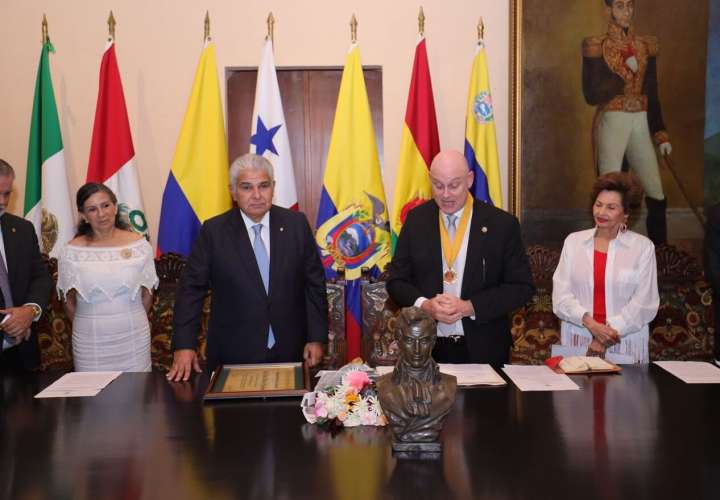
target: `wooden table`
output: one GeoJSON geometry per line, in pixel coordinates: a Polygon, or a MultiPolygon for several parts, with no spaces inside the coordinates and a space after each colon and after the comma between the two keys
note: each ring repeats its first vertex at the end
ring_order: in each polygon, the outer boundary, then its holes
{"type": "Polygon", "coordinates": [[[42,374],[23,377],[0,376],[0,498],[98,499],[353,498],[364,499],[383,498],[594,499],[672,499],[720,498],[720,387],[716,385],[686,385],[655,365],[625,367],[620,375],[573,376],[582,391],[521,393],[513,386],[462,390],[443,432],[444,456],[437,462],[397,461],[391,457],[388,430],[372,428],[347,429],[334,436],[304,422],[297,399],[232,401],[203,404],[200,397],[208,380],[203,375],[186,384],[168,384],[162,374],[123,374],[96,397],[35,400],[32,396],[54,381],[60,374],[42,374]]]}

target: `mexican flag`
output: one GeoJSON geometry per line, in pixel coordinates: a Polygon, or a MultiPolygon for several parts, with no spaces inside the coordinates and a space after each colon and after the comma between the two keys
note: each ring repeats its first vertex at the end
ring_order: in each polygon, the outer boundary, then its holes
{"type": "Polygon", "coordinates": [[[38,237],[41,251],[57,258],[64,245],[74,236],[75,226],[64,157],[63,146],[59,121],[52,83],[49,64],[49,53],[55,50],[48,40],[42,47],[36,81],[29,139],[24,204],[24,217],[33,223],[38,237]]]}

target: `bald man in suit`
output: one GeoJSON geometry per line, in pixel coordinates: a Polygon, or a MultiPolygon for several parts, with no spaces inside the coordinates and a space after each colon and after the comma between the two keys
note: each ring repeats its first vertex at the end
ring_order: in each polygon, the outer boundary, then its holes
{"type": "Polygon", "coordinates": [[[517,218],[508,213],[472,197],[468,191],[473,182],[473,176],[463,155],[455,151],[443,151],[433,159],[430,171],[433,199],[411,210],[402,229],[391,265],[387,288],[390,296],[398,306],[419,306],[438,321],[438,332],[433,357],[440,363],[488,363],[499,367],[508,361],[511,344],[509,313],[525,304],[535,293],[531,273],[517,218]]]}

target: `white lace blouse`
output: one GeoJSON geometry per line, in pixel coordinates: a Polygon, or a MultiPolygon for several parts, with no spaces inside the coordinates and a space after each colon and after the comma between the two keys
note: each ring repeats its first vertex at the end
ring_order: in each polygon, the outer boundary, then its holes
{"type": "Polygon", "coordinates": [[[152,248],[145,238],[121,247],[95,247],[66,245],[59,258],[57,287],[59,294],[66,294],[73,288],[84,302],[101,302],[128,293],[131,300],[135,300],[142,286],[152,291],[159,283],[155,268],[152,248]]]}

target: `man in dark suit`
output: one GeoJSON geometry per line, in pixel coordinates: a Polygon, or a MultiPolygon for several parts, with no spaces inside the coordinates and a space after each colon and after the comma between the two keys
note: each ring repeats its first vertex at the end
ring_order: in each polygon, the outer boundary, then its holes
{"type": "Polygon", "coordinates": [[[706,272],[706,276],[712,287],[714,293],[713,298],[715,322],[714,345],[714,352],[715,362],[720,365],[720,202],[708,208],[705,239],[706,272]]]}
{"type": "Polygon", "coordinates": [[[26,371],[37,367],[40,361],[40,355],[37,335],[31,326],[40,318],[42,311],[48,305],[53,284],[47,268],[40,255],[38,241],[33,225],[26,220],[6,212],[13,186],[15,175],[13,168],[6,162],[0,158],[0,228],[2,239],[0,243],[0,304],[1,331],[0,371],[26,371]]]}
{"type": "Polygon", "coordinates": [[[272,205],[274,185],[272,164],[264,158],[253,154],[246,154],[236,159],[230,169],[231,193],[238,206],[204,223],[193,246],[186,269],[179,283],[175,302],[173,339],[174,361],[167,378],[172,381],[187,380],[192,370],[200,371],[195,351],[200,324],[202,302],[209,288],[212,292],[207,348],[208,371],[221,364],[306,361],[310,366],[316,365],[321,359],[328,332],[327,305],[324,273],[312,232],[304,214],[272,205]]]}
{"type": "Polygon", "coordinates": [[[508,361],[511,342],[508,313],[526,303],[534,292],[531,274],[517,219],[508,213],[473,198],[467,193],[474,179],[462,153],[444,150],[434,158],[430,171],[433,199],[410,211],[403,227],[391,265],[387,286],[390,297],[401,307],[414,305],[422,308],[438,321],[438,336],[433,355],[438,362],[455,363],[488,363],[498,366],[508,361]]]}

